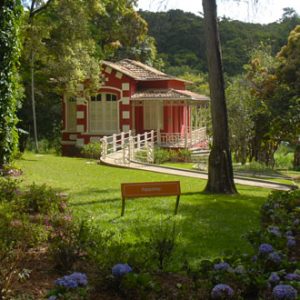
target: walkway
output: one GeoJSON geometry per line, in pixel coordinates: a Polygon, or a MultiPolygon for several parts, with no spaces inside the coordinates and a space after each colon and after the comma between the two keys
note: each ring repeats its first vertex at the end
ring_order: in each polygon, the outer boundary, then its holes
{"type": "MultiPolygon", "coordinates": [[[[122,155],[120,152],[116,152],[109,156],[104,159],[100,159],[101,163],[112,166],[135,169],[160,173],[189,177],[203,179],[208,179],[207,173],[197,171],[180,169],[168,167],[164,167],[155,165],[139,163],[135,161],[131,161],[124,164],[122,160],[122,155]]],[[[238,184],[257,187],[286,191],[291,190],[296,188],[296,186],[286,184],[282,184],[269,181],[265,180],[259,180],[239,177],[235,177],[235,183],[238,184]]]]}

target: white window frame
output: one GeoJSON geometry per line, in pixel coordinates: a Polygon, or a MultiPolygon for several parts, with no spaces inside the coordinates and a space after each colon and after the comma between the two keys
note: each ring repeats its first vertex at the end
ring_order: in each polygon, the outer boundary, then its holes
{"type": "Polygon", "coordinates": [[[112,91],[113,92],[108,92],[98,93],[98,98],[101,94],[101,101],[91,101],[91,97],[97,95],[91,95],[89,103],[88,110],[89,114],[88,121],[89,132],[93,134],[111,134],[119,132],[119,104],[121,100],[118,100],[118,96],[116,92],[112,91]],[[116,101],[107,101],[107,95],[116,95],[116,101]],[[96,119],[94,122],[98,120],[98,125],[92,124],[93,120],[93,115],[96,119]],[[108,109],[109,105],[111,106],[109,110],[111,118],[108,121],[108,109]],[[97,115],[97,111],[95,109],[97,105],[100,109],[97,115]],[[112,105],[115,104],[115,112],[112,105]],[[110,126],[107,126],[108,122],[110,123],[110,126]],[[115,117],[113,118],[114,113],[115,117]],[[115,126],[111,125],[115,124],[115,126]],[[98,105],[95,104],[98,103],[98,105]]]}

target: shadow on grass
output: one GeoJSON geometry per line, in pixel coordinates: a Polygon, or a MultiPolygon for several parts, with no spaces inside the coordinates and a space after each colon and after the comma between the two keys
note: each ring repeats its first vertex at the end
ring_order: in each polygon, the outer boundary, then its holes
{"type": "Polygon", "coordinates": [[[106,200],[101,199],[85,202],[71,202],[69,205],[70,207],[75,206],[85,206],[99,204],[109,203],[119,201],[120,203],[120,198],[111,198],[109,199],[104,199],[106,200]]]}

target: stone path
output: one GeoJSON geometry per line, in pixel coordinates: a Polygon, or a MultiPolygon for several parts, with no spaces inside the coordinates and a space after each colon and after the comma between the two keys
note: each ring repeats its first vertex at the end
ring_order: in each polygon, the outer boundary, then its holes
{"type": "MultiPolygon", "coordinates": [[[[179,169],[175,168],[158,166],[156,165],[144,164],[136,162],[132,162],[123,163],[121,155],[117,152],[112,155],[108,156],[104,159],[100,159],[101,163],[108,165],[120,167],[124,168],[128,168],[141,170],[167,174],[181,176],[196,178],[203,179],[208,179],[207,173],[190,170],[179,169]]],[[[247,178],[235,177],[235,183],[238,184],[257,187],[272,189],[286,191],[291,190],[296,188],[296,186],[286,184],[282,184],[269,181],[265,180],[259,180],[247,178]]]]}

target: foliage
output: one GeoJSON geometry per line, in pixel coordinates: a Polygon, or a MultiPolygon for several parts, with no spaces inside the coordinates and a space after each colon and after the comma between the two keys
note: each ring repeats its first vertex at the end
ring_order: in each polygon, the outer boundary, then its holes
{"type": "Polygon", "coordinates": [[[19,211],[28,213],[33,214],[47,214],[56,213],[60,211],[64,211],[66,204],[66,200],[56,191],[46,185],[47,184],[39,185],[34,183],[28,187],[28,190],[22,193],[20,198],[16,202],[16,206],[19,211]]]}
{"type": "Polygon", "coordinates": [[[83,146],[80,152],[85,157],[91,159],[99,159],[101,152],[101,143],[99,142],[92,142],[88,144],[83,146]]]}
{"type": "Polygon", "coordinates": [[[148,248],[151,252],[154,259],[157,263],[159,269],[164,270],[167,264],[173,256],[177,241],[178,233],[176,230],[176,226],[175,221],[173,224],[167,220],[161,223],[160,223],[158,227],[154,229],[151,233],[148,244],[148,248]]]}
{"type": "Polygon", "coordinates": [[[161,164],[169,160],[170,157],[169,152],[167,149],[159,148],[155,148],[154,151],[154,163],[159,164],[161,164]]]}
{"type": "Polygon", "coordinates": [[[28,216],[16,213],[11,203],[0,203],[0,234],[1,238],[0,245],[0,259],[1,263],[0,276],[0,297],[10,297],[10,291],[13,286],[15,281],[22,272],[23,267],[22,262],[25,257],[25,253],[29,248],[36,247],[47,240],[47,234],[43,226],[31,223],[28,216]]]}
{"type": "Polygon", "coordinates": [[[8,177],[6,178],[0,177],[0,202],[5,201],[10,202],[15,201],[18,195],[17,194],[19,190],[18,188],[19,182],[18,180],[12,179],[8,177]]]}
{"type": "Polygon", "coordinates": [[[261,47],[253,51],[251,60],[249,64],[245,66],[246,74],[236,79],[228,86],[227,92],[231,139],[231,145],[234,151],[236,160],[243,163],[254,160],[261,162],[271,167],[275,165],[274,155],[281,142],[293,141],[298,134],[299,114],[300,105],[298,99],[294,95],[288,84],[282,81],[282,78],[278,76],[278,72],[280,65],[278,59],[273,57],[269,48],[261,44],[261,47]]]}
{"type": "Polygon", "coordinates": [[[31,98],[31,77],[30,70],[33,64],[35,81],[35,92],[39,138],[53,139],[60,135],[61,125],[61,96],[64,91],[72,95],[77,92],[78,83],[84,83],[86,91],[98,90],[102,82],[100,77],[100,59],[116,59],[126,57],[139,59],[150,64],[156,64],[156,51],[154,40],[147,35],[147,24],[134,9],[134,4],[131,0],[113,1],[101,1],[93,0],[83,1],[77,0],[30,1],[24,2],[28,8],[23,19],[22,31],[24,38],[24,51],[22,57],[22,76],[25,88],[26,96],[23,107],[19,113],[19,117],[22,121],[22,127],[32,133],[31,98]],[[35,3],[37,12],[32,16],[30,11],[31,3],[35,3]]]}
{"type": "MultiPolygon", "coordinates": [[[[291,192],[272,192],[261,210],[262,224],[261,230],[254,232],[250,232],[247,236],[255,251],[251,253],[243,253],[236,252],[221,259],[209,260],[201,260],[199,271],[193,274],[199,280],[198,284],[205,284],[207,288],[212,288],[212,294],[220,284],[229,286],[230,290],[234,291],[234,299],[247,298],[271,299],[271,294],[275,295],[280,283],[281,284],[287,285],[287,289],[292,291],[294,296],[289,299],[296,299],[296,295],[299,288],[297,281],[299,269],[299,261],[294,258],[297,252],[295,240],[295,236],[299,236],[300,230],[299,212],[296,210],[299,200],[299,191],[291,192]]],[[[221,290],[226,289],[223,285],[221,290]]]]}
{"type": "Polygon", "coordinates": [[[63,216],[53,217],[49,225],[51,226],[50,247],[49,251],[54,263],[57,270],[65,272],[72,270],[77,262],[84,258],[86,249],[90,235],[91,229],[86,221],[78,221],[76,223],[70,215],[63,216]]]}
{"type": "MultiPolygon", "coordinates": [[[[147,21],[149,28],[149,34],[155,38],[159,54],[163,59],[166,65],[165,68],[167,72],[176,76],[193,71],[197,73],[207,72],[206,62],[206,52],[204,40],[204,32],[203,17],[188,12],[184,12],[180,10],[170,10],[166,12],[156,12],[144,11],[140,12],[141,16],[147,21]]],[[[239,21],[229,19],[225,17],[219,19],[220,33],[225,73],[231,76],[235,76],[243,72],[243,66],[250,59],[249,51],[258,47],[261,42],[272,46],[272,55],[277,53],[285,43],[286,37],[291,30],[299,23],[299,15],[292,13],[283,16],[282,20],[267,25],[246,23],[239,21]]]]}
{"type": "Polygon", "coordinates": [[[73,274],[63,276],[62,278],[58,278],[55,282],[55,288],[50,291],[47,296],[51,300],[59,299],[80,300],[88,299],[87,296],[87,286],[88,282],[86,274],[77,272],[71,273],[73,274]]]}
{"type": "Polygon", "coordinates": [[[277,150],[274,155],[275,161],[275,168],[278,169],[292,169],[293,165],[293,152],[291,148],[287,145],[283,144],[281,144],[277,150]]]}
{"type": "Polygon", "coordinates": [[[20,90],[18,74],[17,72],[21,47],[20,42],[19,30],[22,7],[19,1],[6,0],[1,4],[0,11],[0,29],[1,33],[0,38],[0,97],[1,101],[0,110],[0,168],[11,161],[13,154],[17,151],[18,135],[16,128],[17,121],[16,112],[20,98],[20,90]]]}
{"type": "Polygon", "coordinates": [[[160,292],[160,287],[158,282],[148,273],[129,273],[122,279],[120,287],[121,293],[126,296],[124,297],[133,298],[146,298],[148,294],[152,292],[150,291],[160,292]]]}
{"type": "Polygon", "coordinates": [[[298,24],[290,33],[287,44],[285,45],[277,55],[280,63],[278,70],[278,76],[284,83],[288,85],[288,95],[290,98],[289,103],[290,107],[294,110],[294,114],[289,115],[288,123],[293,126],[293,132],[289,136],[290,142],[297,146],[295,147],[294,160],[293,164],[295,169],[300,167],[300,145],[299,147],[300,122],[299,118],[300,112],[300,101],[299,94],[300,90],[299,73],[300,65],[299,56],[300,34],[300,27],[298,24]]]}

